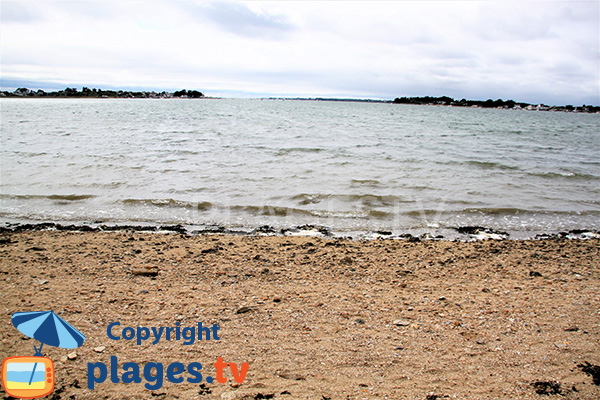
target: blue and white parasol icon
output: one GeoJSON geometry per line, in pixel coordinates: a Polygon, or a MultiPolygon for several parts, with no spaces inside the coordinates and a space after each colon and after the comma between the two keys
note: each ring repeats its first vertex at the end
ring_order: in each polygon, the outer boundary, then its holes
{"type": "MultiPolygon", "coordinates": [[[[52,311],[41,311],[37,312],[17,312],[12,315],[11,320],[13,325],[22,333],[41,342],[39,349],[34,344],[35,356],[43,356],[41,351],[44,344],[52,346],[70,349],[79,347],[85,342],[85,336],[75,328],[52,311]]],[[[37,364],[35,362],[29,384],[30,384],[36,369],[37,364]]]]}

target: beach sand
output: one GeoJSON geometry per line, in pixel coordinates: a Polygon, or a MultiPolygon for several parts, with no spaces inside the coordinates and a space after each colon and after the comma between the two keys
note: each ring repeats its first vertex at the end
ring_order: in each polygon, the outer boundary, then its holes
{"type": "Polygon", "coordinates": [[[11,325],[11,315],[18,311],[53,310],[87,336],[83,346],[74,350],[44,346],[44,354],[55,361],[57,385],[50,398],[209,399],[536,399],[540,398],[600,399],[600,386],[594,383],[600,363],[600,240],[485,240],[472,242],[384,240],[358,241],[301,237],[259,237],[224,235],[187,236],[173,233],[32,231],[0,234],[1,357],[33,355],[33,343],[11,325]],[[142,383],[111,383],[110,378],[88,390],[88,363],[104,363],[110,367],[110,356],[117,356],[120,378],[124,362],[161,364],[202,362],[204,375],[216,376],[214,364],[219,356],[226,362],[250,364],[243,384],[236,384],[230,371],[226,370],[227,383],[171,383],[165,378],[161,388],[150,392],[142,383]],[[159,342],[109,339],[106,328],[113,322],[121,323],[111,331],[119,335],[123,327],[187,327],[219,325],[219,340],[202,340],[188,346],[177,340],[159,342]]]}

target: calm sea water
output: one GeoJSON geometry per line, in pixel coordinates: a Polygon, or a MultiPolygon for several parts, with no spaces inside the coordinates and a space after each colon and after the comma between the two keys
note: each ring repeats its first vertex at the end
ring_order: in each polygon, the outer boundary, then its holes
{"type": "Polygon", "coordinates": [[[1,162],[0,219],[4,221],[24,220],[123,223],[183,224],[197,226],[218,225],[233,229],[250,229],[266,224],[278,229],[305,224],[324,225],[339,234],[378,231],[443,234],[459,226],[478,225],[509,232],[514,236],[574,229],[600,229],[600,115],[455,108],[368,103],[264,100],[222,100],[2,99],[1,104],[1,162]]]}

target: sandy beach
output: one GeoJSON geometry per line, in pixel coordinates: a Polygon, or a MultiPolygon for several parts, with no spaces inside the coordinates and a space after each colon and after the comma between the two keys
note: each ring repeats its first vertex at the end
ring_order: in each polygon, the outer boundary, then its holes
{"type": "Polygon", "coordinates": [[[35,341],[27,338],[11,325],[11,314],[20,311],[53,310],[87,336],[83,347],[72,350],[44,346],[44,354],[55,362],[57,385],[50,398],[197,399],[539,399],[543,398],[600,399],[600,240],[551,239],[539,240],[428,241],[384,240],[358,241],[304,237],[211,235],[189,236],[174,233],[29,231],[0,234],[1,357],[32,355],[35,341]],[[227,383],[190,383],[186,372],[182,384],[165,380],[159,389],[148,391],[143,375],[140,383],[111,383],[111,374],[122,376],[124,363],[148,364],[201,363],[203,375],[215,377],[215,363],[220,356],[226,363],[250,364],[244,382],[237,384],[228,368],[224,370],[227,383]],[[219,340],[199,340],[187,345],[181,340],[111,340],[106,331],[113,322],[112,335],[122,335],[122,328],[155,327],[218,327],[219,340]],[[118,358],[118,371],[108,371],[109,378],[89,389],[89,363],[111,365],[111,357],[118,358]]]}

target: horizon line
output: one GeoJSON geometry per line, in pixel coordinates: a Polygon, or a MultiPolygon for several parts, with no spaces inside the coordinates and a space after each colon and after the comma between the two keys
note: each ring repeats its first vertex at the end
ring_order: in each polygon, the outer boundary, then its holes
{"type": "MultiPolygon", "coordinates": [[[[74,88],[77,90],[85,88],[112,91],[158,93],[171,93],[182,90],[198,90],[204,94],[204,98],[211,99],[269,99],[284,100],[345,101],[368,102],[378,102],[385,103],[392,102],[398,98],[423,98],[427,97],[436,98],[447,97],[455,101],[460,101],[451,96],[445,95],[440,96],[428,95],[411,96],[403,95],[392,98],[374,97],[362,97],[326,95],[301,95],[247,92],[227,89],[215,90],[215,92],[226,92],[237,93],[239,96],[208,95],[202,90],[190,88],[167,89],[163,88],[143,89],[139,86],[129,86],[119,87],[111,85],[107,85],[103,88],[92,85],[72,84],[60,84],[49,82],[40,82],[28,81],[8,80],[0,78],[0,92],[13,92],[20,88],[25,88],[32,91],[36,91],[41,90],[45,92],[50,91],[58,92],[63,91],[68,88],[74,88]]],[[[513,101],[518,104],[551,106],[542,102],[535,102],[531,103],[510,98],[505,100],[500,98],[495,100],[513,101]]],[[[468,99],[463,97],[466,101],[484,102],[488,100],[494,100],[491,96],[485,99],[468,99]]],[[[552,104],[551,107],[564,107],[567,105],[571,105],[575,106],[575,103],[571,104],[552,104]]],[[[586,106],[599,107],[594,104],[582,103],[581,106],[586,106]]]]}

